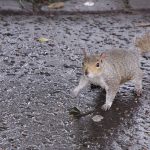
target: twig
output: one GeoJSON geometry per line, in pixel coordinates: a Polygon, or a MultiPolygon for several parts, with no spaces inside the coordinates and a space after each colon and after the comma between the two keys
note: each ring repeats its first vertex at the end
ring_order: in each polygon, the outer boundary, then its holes
{"type": "Polygon", "coordinates": [[[23,0],[19,0],[20,7],[21,6],[24,10],[24,7],[22,1],[23,0]]]}
{"type": "Polygon", "coordinates": [[[134,25],[136,26],[134,27],[150,27],[150,23],[138,23],[134,25]]]}

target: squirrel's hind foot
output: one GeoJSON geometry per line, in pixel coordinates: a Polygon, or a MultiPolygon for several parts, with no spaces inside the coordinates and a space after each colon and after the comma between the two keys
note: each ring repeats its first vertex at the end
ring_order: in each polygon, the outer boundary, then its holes
{"type": "Polygon", "coordinates": [[[109,110],[112,104],[112,103],[107,104],[106,102],[101,108],[101,109],[105,111],[109,110]]]}

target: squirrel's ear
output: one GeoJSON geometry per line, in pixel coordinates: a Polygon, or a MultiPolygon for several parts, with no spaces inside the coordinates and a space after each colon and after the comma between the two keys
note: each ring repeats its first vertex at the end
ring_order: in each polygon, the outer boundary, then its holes
{"type": "Polygon", "coordinates": [[[100,55],[100,61],[102,62],[107,56],[108,55],[104,52],[103,51],[100,55]]]}
{"type": "Polygon", "coordinates": [[[87,53],[85,49],[82,49],[84,57],[85,58],[87,58],[87,53]]]}

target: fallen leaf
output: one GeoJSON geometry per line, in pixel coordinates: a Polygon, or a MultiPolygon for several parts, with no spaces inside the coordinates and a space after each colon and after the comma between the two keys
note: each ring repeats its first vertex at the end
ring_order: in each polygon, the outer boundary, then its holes
{"type": "Polygon", "coordinates": [[[150,27],[150,23],[140,22],[142,23],[135,23],[135,27],[150,27]]]}
{"type": "Polygon", "coordinates": [[[53,9],[57,9],[65,7],[64,6],[64,2],[56,2],[51,4],[50,5],[49,3],[48,8],[53,9]]]}
{"type": "Polygon", "coordinates": [[[81,114],[80,110],[75,107],[74,107],[69,110],[69,114],[73,116],[74,117],[79,117],[81,114]]]}
{"type": "Polygon", "coordinates": [[[45,42],[49,41],[49,39],[42,37],[37,40],[42,43],[45,42]]]}
{"type": "Polygon", "coordinates": [[[104,117],[100,115],[96,115],[91,119],[95,122],[100,122],[104,117]]]}

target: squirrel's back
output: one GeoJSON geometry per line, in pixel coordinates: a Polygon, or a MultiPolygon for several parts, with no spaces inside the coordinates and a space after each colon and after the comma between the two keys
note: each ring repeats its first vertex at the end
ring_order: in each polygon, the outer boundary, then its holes
{"type": "Polygon", "coordinates": [[[119,84],[121,84],[129,80],[137,73],[139,73],[140,70],[139,55],[138,53],[129,51],[128,50],[120,49],[113,49],[106,52],[107,58],[105,59],[103,68],[104,70],[104,76],[109,79],[118,80],[119,84]]]}

